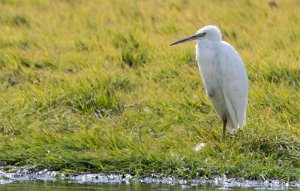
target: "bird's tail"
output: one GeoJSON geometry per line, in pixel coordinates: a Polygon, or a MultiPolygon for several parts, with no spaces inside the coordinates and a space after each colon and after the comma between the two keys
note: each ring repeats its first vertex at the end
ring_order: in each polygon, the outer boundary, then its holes
{"type": "Polygon", "coordinates": [[[228,129],[228,130],[231,134],[235,132],[236,130],[236,128],[235,128],[232,120],[230,116],[228,114],[227,117],[226,129],[228,129]]]}
{"type": "Polygon", "coordinates": [[[242,118],[238,118],[241,120],[234,119],[229,115],[227,115],[227,118],[226,129],[228,129],[228,130],[231,134],[235,132],[239,129],[243,129],[243,126],[244,128],[246,121],[246,117],[244,113],[244,116],[242,118]]]}
{"type": "Polygon", "coordinates": [[[246,120],[246,111],[245,109],[238,113],[236,113],[236,109],[233,108],[233,105],[232,105],[230,100],[225,96],[225,101],[227,108],[227,115],[226,113],[227,121],[226,128],[228,129],[230,133],[234,133],[236,131],[240,128],[242,129],[244,127],[246,120]]]}

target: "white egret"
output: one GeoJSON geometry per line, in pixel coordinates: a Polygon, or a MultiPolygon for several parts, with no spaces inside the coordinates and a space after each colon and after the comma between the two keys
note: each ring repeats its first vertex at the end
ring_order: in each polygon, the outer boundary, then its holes
{"type": "Polygon", "coordinates": [[[223,123],[223,141],[225,140],[226,128],[231,133],[243,128],[246,122],[247,97],[248,91],[248,79],[246,71],[242,61],[238,53],[229,43],[222,41],[222,37],[220,29],[215,26],[210,25],[202,28],[196,32],[193,36],[174,42],[170,46],[189,41],[196,40],[198,41],[196,45],[196,58],[198,65],[206,91],[207,95],[211,101],[218,115],[223,123]]]}

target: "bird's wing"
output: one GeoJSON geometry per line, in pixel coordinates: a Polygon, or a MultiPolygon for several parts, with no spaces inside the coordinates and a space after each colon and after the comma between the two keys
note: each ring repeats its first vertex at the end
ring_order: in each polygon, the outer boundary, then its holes
{"type": "Polygon", "coordinates": [[[232,46],[225,42],[222,42],[219,52],[217,63],[217,76],[218,84],[222,90],[223,95],[227,111],[227,117],[230,117],[229,121],[233,126],[234,130],[241,128],[245,125],[246,119],[247,96],[248,90],[248,80],[245,68],[241,59],[237,52],[232,46]]]}

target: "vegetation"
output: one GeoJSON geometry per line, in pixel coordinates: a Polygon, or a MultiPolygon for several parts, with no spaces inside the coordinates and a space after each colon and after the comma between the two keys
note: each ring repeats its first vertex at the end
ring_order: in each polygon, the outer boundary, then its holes
{"type": "Polygon", "coordinates": [[[42,168],[72,172],[86,171],[131,173],[141,175],[154,172],[186,178],[198,176],[210,176],[223,173],[229,176],[256,179],[276,178],[288,180],[300,180],[300,174],[300,25],[300,1],[281,1],[270,3],[257,0],[203,1],[172,0],[168,1],[128,1],[114,0],[110,1],[52,0],[1,0],[0,5],[0,144],[0,160],[3,165],[37,165],[42,168]],[[247,116],[247,125],[244,130],[228,137],[225,143],[221,142],[221,123],[205,94],[195,59],[193,43],[172,47],[167,46],[173,41],[192,34],[198,29],[209,24],[218,25],[223,32],[223,38],[234,46],[239,52],[245,64],[250,80],[249,104],[247,116]],[[207,143],[199,153],[192,149],[199,143],[207,143]]]}

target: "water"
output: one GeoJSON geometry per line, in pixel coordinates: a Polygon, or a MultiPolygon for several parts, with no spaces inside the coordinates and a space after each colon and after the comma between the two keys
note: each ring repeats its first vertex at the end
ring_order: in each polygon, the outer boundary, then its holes
{"type": "Polygon", "coordinates": [[[104,173],[93,174],[89,173],[70,176],[66,176],[65,174],[55,171],[41,170],[37,170],[33,167],[0,167],[0,191],[4,190],[13,191],[32,191],[43,190],[45,191],[56,190],[60,191],[64,190],[68,191],[85,190],[100,190],[117,191],[121,190],[130,191],[194,191],[207,190],[211,191],[216,190],[232,190],[236,191],[257,190],[287,190],[300,191],[300,182],[285,182],[277,180],[254,181],[239,179],[232,179],[228,178],[224,175],[216,176],[212,179],[208,179],[203,177],[189,180],[179,179],[172,177],[163,177],[159,174],[155,174],[145,177],[135,177],[128,174],[102,174],[104,173]]]}
{"type": "Polygon", "coordinates": [[[0,185],[0,190],[7,191],[21,191],[19,190],[26,191],[50,191],[54,190],[61,191],[79,191],[83,190],[90,191],[94,190],[117,191],[181,191],[185,190],[189,191],[210,190],[218,190],[217,188],[205,187],[187,187],[179,185],[174,185],[174,186],[163,184],[145,184],[137,183],[128,185],[124,184],[96,184],[92,185],[72,184],[61,184],[53,183],[31,182],[25,182],[23,183],[15,183],[4,185],[0,185]]]}
{"type": "MultiPolygon", "coordinates": [[[[154,183],[148,184],[148,183],[116,184],[82,184],[62,182],[53,182],[31,181],[26,182],[15,182],[8,184],[0,185],[0,190],[3,191],[55,191],[53,190],[60,191],[82,191],[80,190],[89,191],[97,190],[114,191],[210,191],[231,190],[235,191],[264,190],[286,190],[288,189],[265,188],[243,188],[245,187],[229,188],[219,187],[188,185],[171,185],[159,183],[159,184],[154,183]]],[[[294,190],[300,190],[295,188],[294,190]]]]}

